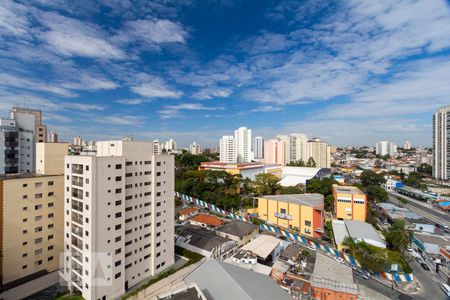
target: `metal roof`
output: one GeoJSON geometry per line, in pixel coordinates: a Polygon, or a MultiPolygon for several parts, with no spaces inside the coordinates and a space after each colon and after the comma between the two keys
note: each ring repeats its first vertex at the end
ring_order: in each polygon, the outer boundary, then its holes
{"type": "Polygon", "coordinates": [[[287,202],[296,204],[309,206],[313,207],[322,206],[324,205],[324,197],[322,194],[312,193],[308,193],[306,194],[301,194],[279,195],[268,195],[260,197],[261,198],[278,201],[283,202],[287,202]]]}
{"type": "Polygon", "coordinates": [[[278,300],[291,299],[288,293],[282,289],[269,277],[226,263],[212,259],[208,259],[198,267],[183,280],[188,283],[193,282],[197,284],[208,299],[248,299],[271,300],[276,299],[278,300]]]}
{"type": "Polygon", "coordinates": [[[356,295],[358,292],[358,286],[354,283],[352,269],[349,267],[336,261],[335,260],[317,252],[316,260],[313,273],[311,277],[311,284],[313,287],[317,287],[356,295]]]}
{"type": "Polygon", "coordinates": [[[266,259],[273,251],[275,249],[279,246],[282,240],[279,239],[275,237],[268,235],[260,235],[254,239],[247,244],[242,247],[241,249],[250,251],[258,256],[263,259],[266,259]]]}
{"type": "Polygon", "coordinates": [[[380,237],[375,230],[371,224],[364,222],[356,220],[346,220],[345,225],[349,234],[353,239],[358,240],[363,240],[367,243],[375,246],[382,247],[386,247],[386,242],[382,239],[380,237]]]}
{"type": "Polygon", "coordinates": [[[227,223],[222,226],[216,230],[216,231],[225,233],[240,237],[241,238],[253,232],[254,231],[259,229],[259,226],[252,224],[244,222],[238,221],[233,221],[228,223],[227,223]]]}

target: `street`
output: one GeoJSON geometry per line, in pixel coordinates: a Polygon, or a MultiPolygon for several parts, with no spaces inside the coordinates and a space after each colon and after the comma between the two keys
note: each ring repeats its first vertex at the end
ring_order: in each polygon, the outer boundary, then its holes
{"type": "Polygon", "coordinates": [[[432,299],[441,300],[439,299],[445,300],[447,298],[443,292],[440,287],[441,281],[433,270],[429,271],[424,270],[414,259],[409,264],[413,269],[413,273],[415,277],[420,283],[422,287],[421,294],[415,295],[415,299],[431,300],[432,299]]]}
{"type": "Polygon", "coordinates": [[[449,215],[435,210],[422,205],[416,202],[418,201],[412,198],[397,193],[389,192],[389,201],[399,206],[401,205],[400,201],[394,197],[396,196],[400,196],[408,200],[408,205],[407,203],[406,208],[415,213],[419,214],[433,222],[441,224],[445,223],[446,224],[450,224],[450,219],[449,215]]]}

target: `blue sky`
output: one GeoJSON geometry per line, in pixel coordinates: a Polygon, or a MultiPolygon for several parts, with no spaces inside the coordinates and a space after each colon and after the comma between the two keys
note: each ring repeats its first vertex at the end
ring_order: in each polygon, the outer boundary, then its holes
{"type": "Polygon", "coordinates": [[[321,137],[336,145],[372,145],[378,140],[390,139],[402,145],[406,139],[417,145],[431,145],[431,115],[437,107],[450,104],[450,2],[434,0],[414,1],[192,1],[138,1],[106,0],[97,2],[44,0],[11,2],[4,0],[0,2],[0,113],[5,116],[12,105],[22,105],[43,110],[46,123],[68,141],[78,134],[87,139],[105,139],[129,136],[144,140],[173,138],[185,146],[194,141],[215,147],[221,135],[228,134],[241,125],[253,128],[254,134],[270,138],[278,134],[299,132],[321,137]]]}

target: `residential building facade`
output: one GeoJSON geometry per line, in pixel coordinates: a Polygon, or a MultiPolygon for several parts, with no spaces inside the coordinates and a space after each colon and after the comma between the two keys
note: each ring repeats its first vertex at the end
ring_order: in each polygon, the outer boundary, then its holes
{"type": "Polygon", "coordinates": [[[117,298],[139,282],[164,270],[174,264],[174,208],[173,204],[174,182],[174,156],[153,154],[154,143],[124,140],[97,142],[97,156],[65,156],[65,239],[64,268],[61,275],[72,291],[78,290],[86,300],[117,298]]]}
{"type": "Polygon", "coordinates": [[[236,142],[234,137],[232,136],[223,136],[220,140],[220,153],[219,151],[220,162],[227,163],[236,163],[237,161],[237,157],[236,142]]]}
{"type": "Polygon", "coordinates": [[[0,251],[1,255],[0,260],[0,298],[5,300],[14,299],[21,299],[59,282],[58,272],[60,253],[63,252],[64,202],[64,189],[63,158],[67,153],[67,143],[64,148],[50,150],[46,147],[38,147],[37,154],[45,168],[40,168],[37,173],[0,174],[0,251]]]}
{"type": "Polygon", "coordinates": [[[393,156],[397,154],[397,150],[398,146],[392,142],[388,141],[381,141],[377,143],[376,144],[376,154],[379,155],[384,156],[386,155],[393,156]]]}
{"type": "Polygon", "coordinates": [[[264,141],[263,137],[259,136],[257,136],[254,141],[254,145],[253,150],[254,148],[254,153],[255,159],[263,159],[264,157],[264,141]]]}
{"type": "Polygon", "coordinates": [[[450,147],[450,132],[447,127],[450,126],[450,105],[438,109],[435,113],[433,117],[433,178],[440,180],[449,180],[450,166],[449,162],[450,160],[450,153],[447,148],[450,147]]]}
{"type": "Polygon", "coordinates": [[[235,129],[234,135],[236,146],[236,162],[241,163],[250,162],[253,160],[254,156],[252,148],[252,131],[246,127],[241,127],[236,130],[235,129]]]}
{"type": "Polygon", "coordinates": [[[284,165],[286,164],[285,157],[285,145],[284,141],[277,139],[269,139],[271,140],[266,140],[264,143],[264,163],[269,164],[275,164],[284,165]]]}
{"type": "Polygon", "coordinates": [[[323,141],[318,138],[313,138],[307,142],[307,153],[308,159],[304,162],[306,163],[310,157],[313,159],[316,164],[315,168],[316,167],[321,168],[330,168],[331,166],[331,159],[330,148],[328,144],[324,141],[323,141]]]}

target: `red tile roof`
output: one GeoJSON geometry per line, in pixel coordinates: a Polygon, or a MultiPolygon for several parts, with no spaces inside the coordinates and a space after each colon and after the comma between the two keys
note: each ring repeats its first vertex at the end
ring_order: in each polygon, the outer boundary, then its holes
{"type": "Polygon", "coordinates": [[[195,207],[190,207],[183,209],[178,212],[179,215],[187,215],[199,210],[199,208],[195,207]]]}
{"type": "Polygon", "coordinates": [[[214,217],[214,216],[202,214],[199,214],[195,216],[190,220],[205,224],[213,226],[218,226],[224,223],[223,221],[218,218],[214,217]]]}

